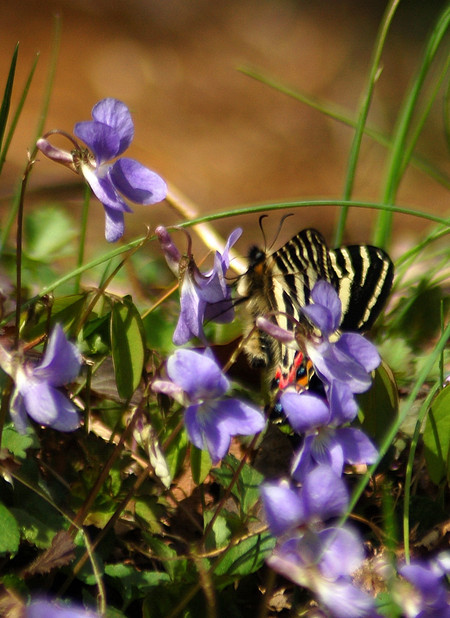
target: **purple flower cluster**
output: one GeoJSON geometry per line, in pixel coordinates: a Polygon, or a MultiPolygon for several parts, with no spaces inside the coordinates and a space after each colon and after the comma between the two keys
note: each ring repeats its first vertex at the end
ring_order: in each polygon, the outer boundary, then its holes
{"type": "Polygon", "coordinates": [[[342,475],[345,464],[369,464],[376,460],[378,451],[361,430],[346,426],[356,418],[358,408],[354,395],[369,389],[371,382],[370,372],[378,366],[380,359],[373,345],[356,333],[339,333],[341,318],[341,302],[334,288],[325,281],[318,281],[311,293],[312,303],[303,308],[304,315],[314,328],[307,329],[302,342],[302,350],[313,363],[314,371],[324,386],[320,393],[309,390],[298,391],[289,385],[280,395],[279,401],[293,430],[303,436],[302,446],[295,456],[291,468],[292,479],[263,484],[261,492],[269,529],[281,540],[268,562],[274,569],[299,585],[309,588],[334,617],[355,617],[376,615],[372,598],[354,585],[351,575],[363,562],[362,541],[354,531],[346,527],[335,528],[328,521],[343,514],[348,506],[348,494],[342,475]]]}
{"type": "Polygon", "coordinates": [[[155,204],[165,199],[167,191],[166,183],[161,177],[134,159],[122,157],[110,164],[110,161],[122,154],[130,145],[134,136],[134,124],[127,106],[122,102],[113,98],[105,98],[97,103],[92,110],[92,120],[76,123],[74,130],[75,135],[87,145],[88,149],[81,147],[72,137],[60,132],[71,140],[76,149],[69,152],[54,147],[47,138],[53,131],[37,141],[37,147],[47,157],[66,166],[83,176],[105,209],[105,237],[108,242],[115,242],[124,235],[124,212],[133,212],[123,197],[132,202],[144,205],[155,204]]]}

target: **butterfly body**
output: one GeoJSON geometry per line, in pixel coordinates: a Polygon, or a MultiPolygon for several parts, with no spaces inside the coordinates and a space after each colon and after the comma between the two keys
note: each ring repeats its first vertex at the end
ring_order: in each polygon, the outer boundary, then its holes
{"type": "Polygon", "coordinates": [[[300,310],[310,302],[311,291],[318,280],[326,280],[337,290],[342,304],[342,319],[340,330],[361,332],[369,329],[379,314],[388,296],[393,281],[393,264],[385,252],[378,248],[368,245],[355,245],[329,250],[321,233],[313,229],[306,229],[301,231],[283,246],[272,254],[268,254],[256,247],[252,247],[249,253],[249,268],[238,284],[238,294],[245,299],[245,317],[247,322],[245,350],[253,366],[265,367],[270,390],[295,382],[302,388],[304,380],[302,373],[308,376],[310,371],[309,360],[302,356],[300,361],[296,351],[277,341],[266,332],[254,329],[256,318],[260,316],[268,317],[279,326],[295,333],[303,329],[307,331],[313,328],[300,310]]]}

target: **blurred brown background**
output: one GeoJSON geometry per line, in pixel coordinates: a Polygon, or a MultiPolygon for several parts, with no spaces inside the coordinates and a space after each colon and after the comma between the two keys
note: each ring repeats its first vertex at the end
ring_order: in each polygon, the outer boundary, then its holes
{"type": "MultiPolygon", "coordinates": [[[[13,106],[17,100],[36,52],[41,52],[37,72],[2,176],[1,197],[9,196],[20,175],[36,129],[48,69],[54,14],[61,15],[62,37],[54,88],[45,129],[58,128],[71,132],[76,121],[89,119],[93,103],[108,95],[122,99],[132,109],[136,132],[129,155],[141,160],[186,194],[204,213],[250,203],[319,197],[341,198],[352,130],[236,71],[238,66],[251,66],[294,88],[345,108],[355,119],[378,27],[387,2],[383,1],[340,0],[336,1],[238,0],[215,2],[204,0],[108,0],[48,1],[21,0],[0,3],[1,35],[0,75],[3,87],[15,42],[21,41],[13,106]]],[[[406,89],[420,61],[427,35],[446,2],[403,1],[396,15],[383,58],[384,69],[377,85],[369,122],[389,135],[406,89]]],[[[419,171],[410,169],[401,187],[397,203],[436,213],[444,213],[449,204],[448,191],[419,171]]],[[[368,200],[381,199],[387,151],[365,138],[353,197],[368,200]]],[[[74,186],[60,194],[78,216],[82,195],[76,175],[42,157],[31,177],[30,190],[65,184],[74,186]]],[[[449,172],[443,125],[443,91],[433,108],[418,149],[438,167],[449,172]]],[[[304,226],[317,226],[329,239],[338,214],[336,209],[298,210],[283,232],[287,237],[304,226]]],[[[164,205],[135,208],[135,215],[126,216],[127,239],[143,232],[143,224],[175,223],[178,217],[164,205]]],[[[346,237],[350,241],[368,241],[375,212],[352,211],[346,237]]],[[[248,235],[239,247],[243,252],[250,239],[261,242],[256,216],[249,219],[228,219],[217,225],[224,234],[238,224],[248,225],[248,235]]],[[[424,223],[411,217],[396,216],[396,240],[401,243],[424,229],[424,223]]],[[[90,216],[103,218],[103,209],[95,202],[90,216]]],[[[272,215],[268,234],[278,226],[279,214],[272,215]]],[[[43,193],[29,197],[29,204],[43,201],[43,193]]],[[[99,226],[91,227],[91,238],[98,238],[99,226]]],[[[1,201],[2,220],[9,201],[1,201]]]]}

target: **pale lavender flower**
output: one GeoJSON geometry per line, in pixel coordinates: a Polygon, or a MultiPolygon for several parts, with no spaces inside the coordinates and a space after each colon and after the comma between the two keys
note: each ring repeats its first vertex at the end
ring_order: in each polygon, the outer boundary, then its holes
{"type": "Polygon", "coordinates": [[[335,380],[345,383],[352,393],[360,393],[366,391],[371,385],[370,373],[380,364],[380,358],[375,347],[363,337],[356,333],[342,333],[339,337],[336,333],[341,320],[341,303],[337,293],[329,283],[321,280],[316,283],[311,293],[312,303],[302,308],[302,313],[320,330],[320,336],[314,333],[305,337],[305,352],[312,362],[318,375],[325,383],[330,384],[335,380]],[[335,342],[330,339],[338,337],[335,342]]]}
{"type": "Polygon", "coordinates": [[[39,424],[49,426],[57,430],[66,432],[73,431],[79,426],[80,420],[76,407],[59,388],[73,381],[79,373],[81,364],[81,356],[76,346],[68,341],[61,326],[57,324],[50,335],[46,351],[40,363],[36,366],[30,361],[21,362],[3,348],[0,349],[0,365],[15,380],[15,388],[11,401],[11,417],[18,431],[25,432],[27,425],[27,414],[39,424]]]}
{"type": "Polygon", "coordinates": [[[94,193],[104,207],[106,216],[105,237],[108,242],[117,241],[124,233],[124,212],[133,212],[123,197],[135,203],[146,205],[154,204],[161,201],[166,197],[167,189],[166,184],[161,177],[134,159],[122,157],[113,163],[109,162],[123,153],[131,144],[134,134],[134,124],[127,106],[122,102],[113,98],[104,98],[93,107],[92,114],[93,120],[77,123],[74,129],[75,135],[85,143],[90,150],[82,147],[67,134],[60,132],[71,140],[75,148],[70,152],[56,148],[46,139],[54,131],[39,139],[36,144],[40,151],[53,160],[63,164],[84,177],[94,193]]]}
{"type": "Polygon", "coordinates": [[[229,252],[231,248],[241,235],[242,231],[239,227],[231,233],[224,248],[223,253],[216,251],[213,268],[209,271],[204,273],[200,272],[188,247],[188,256],[181,256],[166,230],[162,225],[155,230],[169,266],[180,279],[180,315],[172,341],[177,345],[183,345],[193,337],[198,337],[205,343],[203,323],[207,320],[223,323],[229,322],[234,318],[234,312],[230,287],[227,282],[225,276],[230,264],[229,252]]]}
{"type": "Polygon", "coordinates": [[[57,604],[57,603],[44,600],[37,600],[32,602],[29,606],[25,608],[25,618],[98,618],[100,615],[95,612],[76,606],[57,604]]]}
{"type": "Polygon", "coordinates": [[[258,433],[264,428],[265,419],[258,409],[235,398],[223,398],[230,387],[230,383],[212,357],[207,353],[202,354],[193,350],[179,349],[167,360],[167,373],[170,380],[154,380],[152,387],[154,391],[167,394],[186,406],[185,415],[185,424],[191,442],[199,449],[207,450],[215,464],[227,454],[230,445],[231,437],[237,435],[249,435],[258,433]]]}
{"type": "Polygon", "coordinates": [[[353,585],[350,576],[363,562],[363,547],[360,537],[350,528],[333,528],[329,527],[316,532],[310,529],[303,534],[300,533],[290,538],[274,550],[267,562],[273,569],[298,585],[310,589],[335,618],[359,618],[375,616],[374,601],[370,596],[353,585]]]}
{"type": "Polygon", "coordinates": [[[450,596],[443,577],[450,572],[450,552],[444,552],[436,559],[429,562],[415,561],[410,564],[406,564],[399,568],[399,574],[413,586],[406,587],[401,584],[394,588],[394,597],[407,618],[450,618],[450,596]]]}
{"type": "Polygon", "coordinates": [[[305,477],[302,488],[293,488],[285,481],[268,482],[263,484],[260,489],[267,521],[271,531],[275,536],[279,536],[299,526],[312,526],[338,516],[342,514],[348,505],[349,498],[347,488],[342,478],[326,465],[319,465],[305,477]]]}

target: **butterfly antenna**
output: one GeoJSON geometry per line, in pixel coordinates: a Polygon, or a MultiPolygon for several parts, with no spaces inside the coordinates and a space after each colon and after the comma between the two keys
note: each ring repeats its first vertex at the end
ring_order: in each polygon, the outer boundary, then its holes
{"type": "Polygon", "coordinates": [[[287,218],[293,215],[293,213],[284,214],[280,221],[277,231],[273,240],[269,248],[267,249],[270,251],[274,245],[278,238],[284,223],[287,218]]]}
{"type": "Polygon", "coordinates": [[[268,217],[268,215],[266,214],[262,214],[259,218],[259,225],[262,235],[264,242],[264,246],[266,250],[267,245],[267,241],[263,225],[262,223],[264,219],[268,217]]]}

